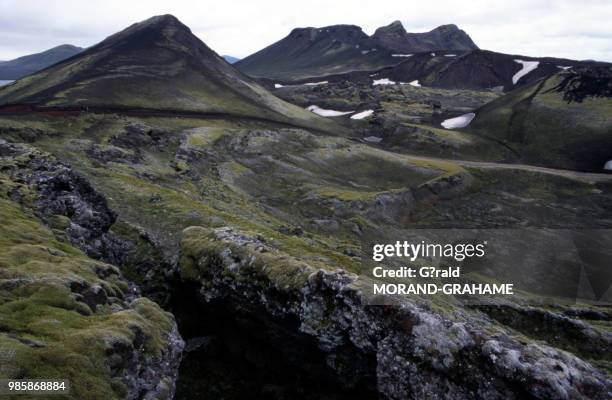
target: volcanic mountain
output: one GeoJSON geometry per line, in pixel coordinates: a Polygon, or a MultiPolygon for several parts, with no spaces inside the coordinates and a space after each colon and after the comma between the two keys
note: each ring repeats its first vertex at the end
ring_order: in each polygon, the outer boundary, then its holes
{"type": "Polygon", "coordinates": [[[64,44],[39,53],[23,56],[13,60],[0,62],[0,80],[15,80],[39,71],[49,66],[66,59],[82,51],[82,48],[68,44],[64,44]]]}
{"type": "Polygon", "coordinates": [[[261,78],[269,78],[284,81],[297,81],[315,77],[334,75],[356,71],[367,71],[395,65],[411,55],[400,53],[444,50],[455,51],[465,51],[478,49],[468,35],[454,25],[444,25],[426,33],[407,33],[399,21],[378,29],[373,36],[368,36],[360,27],[353,25],[337,25],[320,28],[296,28],[285,38],[237,62],[236,67],[250,76],[261,78]]]}
{"type": "Polygon", "coordinates": [[[400,21],[395,21],[387,26],[378,28],[375,32],[372,37],[376,42],[385,47],[396,52],[411,53],[429,51],[450,50],[461,51],[478,49],[477,45],[473,42],[469,35],[454,24],[442,25],[428,32],[420,33],[407,33],[400,21]]]}
{"type": "Polygon", "coordinates": [[[162,15],[137,23],[72,57],[0,90],[0,104],[28,104],[38,106],[137,109],[213,114],[264,119],[301,126],[330,127],[332,123],[277,98],[253,81],[236,70],[209,48],[175,17],[170,15],[162,15]]]}
{"type": "Polygon", "coordinates": [[[294,80],[358,70],[371,70],[399,62],[398,58],[392,57],[390,50],[380,46],[367,35],[360,27],[353,25],[336,25],[320,28],[296,28],[285,38],[241,60],[235,64],[238,69],[250,76],[272,78],[282,80],[294,80]]]}

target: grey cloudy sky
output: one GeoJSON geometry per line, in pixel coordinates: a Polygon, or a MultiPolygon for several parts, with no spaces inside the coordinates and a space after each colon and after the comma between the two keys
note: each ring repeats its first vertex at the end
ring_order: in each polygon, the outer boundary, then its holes
{"type": "Polygon", "coordinates": [[[317,27],[343,23],[360,25],[369,35],[378,27],[400,19],[409,32],[427,31],[441,24],[454,23],[466,31],[481,48],[515,54],[612,61],[612,0],[515,0],[507,1],[485,0],[431,0],[427,1],[397,0],[358,1],[330,0],[297,1],[289,0],[201,0],[197,1],[163,0],[134,1],[124,0],[90,1],[84,0],[0,0],[0,60],[7,60],[23,55],[41,51],[60,44],[69,43],[85,47],[95,44],[111,34],[133,23],[158,14],[173,14],[190,27],[192,31],[218,53],[244,57],[284,37],[295,27],[313,26],[317,27]]]}

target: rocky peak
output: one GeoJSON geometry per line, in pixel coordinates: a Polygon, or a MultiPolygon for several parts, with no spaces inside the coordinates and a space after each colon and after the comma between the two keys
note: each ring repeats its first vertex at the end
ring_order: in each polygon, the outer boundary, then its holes
{"type": "Polygon", "coordinates": [[[296,40],[307,38],[308,40],[313,41],[324,39],[336,40],[342,42],[351,43],[363,40],[368,38],[368,35],[364,33],[361,27],[354,25],[333,25],[331,26],[316,28],[312,27],[302,28],[297,28],[291,31],[289,38],[296,40]]]}
{"type": "Polygon", "coordinates": [[[179,21],[176,17],[168,14],[151,17],[146,20],[136,23],[121,31],[107,38],[99,44],[94,47],[99,48],[114,46],[135,48],[136,47],[151,47],[155,44],[163,43],[181,37],[183,41],[189,38],[195,39],[199,41],[192,33],[190,29],[179,21]]]}
{"type": "Polygon", "coordinates": [[[478,49],[467,33],[460,29],[454,24],[450,24],[442,25],[428,32],[420,33],[407,33],[400,21],[395,21],[388,25],[377,29],[371,37],[382,45],[394,51],[403,52],[419,52],[445,50],[473,50],[478,49]]]}
{"type": "Polygon", "coordinates": [[[407,33],[401,22],[402,21],[397,20],[386,26],[380,27],[376,30],[373,36],[375,37],[380,35],[392,33],[401,34],[405,34],[407,33]]]}

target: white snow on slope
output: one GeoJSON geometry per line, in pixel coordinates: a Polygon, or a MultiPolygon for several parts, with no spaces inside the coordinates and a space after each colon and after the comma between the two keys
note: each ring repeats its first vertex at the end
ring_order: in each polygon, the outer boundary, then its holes
{"type": "Polygon", "coordinates": [[[446,54],[443,56],[450,57],[454,57],[457,55],[455,54],[446,54]]]}
{"type": "Polygon", "coordinates": [[[420,87],[422,86],[419,82],[418,80],[414,80],[408,83],[408,84],[415,87],[420,87]]]}
{"type": "Polygon", "coordinates": [[[604,166],[604,170],[607,170],[612,171],[612,160],[608,160],[604,166]]]}
{"type": "Polygon", "coordinates": [[[569,66],[557,66],[557,68],[559,68],[563,70],[567,70],[573,67],[569,66]]]}
{"type": "Polygon", "coordinates": [[[521,78],[537,68],[539,66],[539,62],[537,61],[527,61],[515,59],[515,62],[523,65],[523,68],[516,73],[513,77],[512,80],[514,85],[518,84],[517,83],[521,78]]]}
{"type": "Polygon", "coordinates": [[[293,85],[285,85],[277,83],[274,84],[274,88],[276,89],[286,87],[305,86],[313,86],[327,84],[330,82],[326,81],[321,81],[319,82],[314,82],[301,84],[293,85]]]}
{"type": "Polygon", "coordinates": [[[410,57],[414,54],[393,54],[390,56],[395,57],[410,57]]]}
{"type": "Polygon", "coordinates": [[[397,83],[386,78],[382,78],[384,79],[375,80],[373,81],[373,85],[392,85],[397,83]]]}
{"type": "Polygon", "coordinates": [[[378,143],[382,141],[382,139],[381,137],[373,136],[369,136],[364,138],[365,141],[374,143],[378,143]]]}
{"type": "Polygon", "coordinates": [[[463,128],[469,125],[476,115],[475,113],[469,113],[453,118],[444,120],[441,124],[444,128],[449,129],[454,129],[463,128]]]}
{"type": "Polygon", "coordinates": [[[306,108],[306,109],[318,115],[326,117],[334,117],[341,116],[354,113],[354,111],[350,111],[346,112],[338,111],[333,110],[323,109],[315,105],[312,105],[306,108]]]}
{"type": "Polygon", "coordinates": [[[367,110],[353,115],[349,118],[359,120],[370,116],[375,112],[372,110],[367,110]]]}
{"type": "Polygon", "coordinates": [[[433,53],[433,52],[429,54],[433,57],[437,56],[436,55],[436,53],[433,53]]]}

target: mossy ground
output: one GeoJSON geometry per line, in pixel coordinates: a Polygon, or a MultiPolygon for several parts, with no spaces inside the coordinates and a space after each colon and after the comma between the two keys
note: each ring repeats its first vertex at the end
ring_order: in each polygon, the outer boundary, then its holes
{"type": "Polygon", "coordinates": [[[84,302],[74,288],[101,286],[110,297],[121,303],[128,291],[128,285],[116,267],[92,260],[68,243],[59,241],[50,229],[44,226],[29,210],[7,198],[7,192],[17,189],[26,194],[29,188],[11,181],[7,176],[0,174],[0,288],[0,374],[1,378],[26,379],[68,379],[71,384],[70,394],[62,398],[81,399],[117,399],[122,397],[122,382],[111,374],[113,367],[113,350],[119,343],[133,349],[137,335],[142,335],[145,341],[141,349],[143,357],[158,357],[168,346],[165,337],[172,328],[172,317],[148,299],[140,298],[119,310],[115,309],[109,304],[102,304],[93,309],[84,302]]]}
{"type": "MultiPolygon", "coordinates": [[[[246,236],[261,238],[271,250],[267,253],[257,253],[257,271],[283,286],[298,287],[304,283],[304,268],[333,270],[340,268],[357,273],[365,272],[360,256],[364,231],[382,231],[390,238],[417,227],[483,227],[518,226],[556,223],[577,226],[612,226],[609,215],[610,188],[527,171],[511,171],[462,167],[451,160],[437,161],[356,142],[353,137],[325,136],[298,129],[281,129],[250,121],[213,119],[151,118],[83,114],[73,117],[0,118],[0,128],[18,128],[6,135],[7,139],[18,140],[20,131],[29,126],[39,129],[33,144],[53,154],[87,178],[118,214],[118,223],[112,229],[129,236],[142,229],[159,247],[167,261],[176,256],[183,230],[191,226],[206,227],[192,232],[182,242],[192,261],[181,261],[184,275],[194,277],[199,273],[198,256],[214,258],[220,244],[211,241],[207,230],[228,226],[246,236]],[[383,219],[372,211],[379,195],[398,198],[435,183],[442,192],[397,208],[393,218],[383,219]],[[127,126],[139,123],[161,132],[162,144],[140,143],[130,146],[127,126]],[[96,160],[85,151],[93,144],[101,146],[113,145],[139,157],[136,161],[120,159],[96,160]],[[451,177],[469,177],[459,191],[445,191],[444,181],[451,177]]],[[[438,137],[463,142],[474,138],[466,134],[428,128],[438,137]]],[[[452,300],[430,303],[430,308],[449,314],[458,306],[452,300]]],[[[80,323],[98,315],[82,316],[74,311],[66,311],[80,323]]],[[[106,333],[102,327],[97,330],[110,335],[120,335],[113,329],[106,333]]],[[[127,318],[139,313],[133,310],[124,312],[127,318]]]]}

